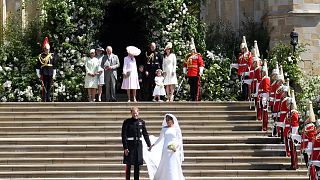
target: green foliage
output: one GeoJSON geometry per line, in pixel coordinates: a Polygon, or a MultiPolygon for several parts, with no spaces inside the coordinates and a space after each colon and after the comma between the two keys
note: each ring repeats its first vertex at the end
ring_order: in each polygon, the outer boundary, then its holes
{"type": "MultiPolygon", "coordinates": [[[[58,55],[57,77],[54,81],[54,93],[55,100],[62,101],[85,101],[86,97],[86,93],[84,87],[84,78],[85,72],[83,60],[89,50],[97,45],[99,41],[98,37],[101,29],[106,8],[113,1],[97,0],[55,0],[45,1],[40,0],[41,9],[40,24],[36,23],[33,30],[29,27],[23,30],[16,22],[7,27],[5,44],[0,49],[0,74],[0,83],[2,88],[0,89],[1,101],[40,101],[41,84],[36,76],[34,67],[41,49],[42,41],[47,35],[53,52],[58,55]],[[32,92],[26,93],[20,93],[27,90],[32,92]],[[24,96],[28,93],[28,98],[24,96]]],[[[160,46],[161,51],[168,41],[173,42],[174,49],[179,58],[181,63],[187,53],[189,44],[193,38],[199,51],[204,53],[205,47],[204,38],[205,32],[204,24],[197,19],[200,11],[200,1],[176,0],[172,1],[166,0],[137,0],[133,1],[129,0],[119,0],[125,5],[132,5],[139,12],[145,15],[147,24],[146,25],[149,32],[146,36],[148,40],[157,42],[160,46]]]]}
{"type": "Polygon", "coordinates": [[[23,31],[22,29],[17,16],[11,15],[7,22],[5,31],[4,42],[0,48],[0,97],[1,97],[0,101],[35,101],[39,100],[39,96],[36,95],[39,94],[40,87],[35,85],[34,80],[35,73],[34,69],[36,60],[32,51],[37,45],[35,40],[36,34],[36,26],[32,23],[27,27],[23,31]]]}
{"type": "Polygon", "coordinates": [[[206,54],[206,66],[207,68],[205,72],[204,76],[202,76],[202,99],[206,100],[210,100],[233,101],[238,99],[239,93],[239,89],[240,89],[238,80],[236,76],[230,76],[229,71],[230,64],[231,60],[228,58],[224,57],[220,54],[216,55],[208,51],[206,54]]]}
{"type": "Polygon", "coordinates": [[[277,44],[270,50],[269,58],[270,58],[268,62],[270,72],[275,66],[276,62],[278,62],[279,66],[282,65],[285,77],[285,79],[289,78],[290,79],[290,83],[293,87],[299,85],[299,81],[302,75],[302,72],[298,64],[301,60],[300,54],[306,51],[306,45],[300,44],[300,46],[296,49],[296,53],[292,54],[292,46],[281,42],[277,44]]]}

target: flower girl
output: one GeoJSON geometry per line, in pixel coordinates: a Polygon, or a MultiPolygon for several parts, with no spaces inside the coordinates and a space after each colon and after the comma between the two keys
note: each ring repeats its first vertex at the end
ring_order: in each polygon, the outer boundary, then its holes
{"type": "Polygon", "coordinates": [[[160,96],[164,96],[166,95],[164,85],[164,77],[162,75],[162,71],[161,69],[157,69],[156,71],[156,75],[157,75],[155,78],[155,87],[153,93],[153,101],[163,101],[160,98],[160,96]]]}

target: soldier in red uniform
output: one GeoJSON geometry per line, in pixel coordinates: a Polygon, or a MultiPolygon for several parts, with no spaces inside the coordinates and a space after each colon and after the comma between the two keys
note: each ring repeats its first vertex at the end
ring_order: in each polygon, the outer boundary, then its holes
{"type": "Polygon", "coordinates": [[[190,46],[190,52],[186,57],[184,62],[184,66],[183,70],[184,74],[186,74],[188,78],[188,82],[190,86],[190,100],[193,101],[199,101],[200,99],[200,76],[204,75],[203,74],[204,68],[204,63],[201,54],[196,52],[196,49],[194,44],[192,43],[190,46]]]}
{"type": "Polygon", "coordinates": [[[291,168],[294,169],[298,169],[298,164],[296,148],[294,143],[292,139],[293,136],[298,135],[299,121],[299,117],[295,100],[294,92],[295,91],[291,90],[291,97],[287,102],[287,106],[288,106],[290,110],[288,113],[288,115],[285,120],[284,137],[285,146],[287,155],[289,157],[291,157],[291,168]]]}
{"type": "Polygon", "coordinates": [[[318,134],[314,137],[313,142],[313,144],[311,156],[310,158],[311,162],[309,169],[308,167],[309,173],[309,178],[310,180],[314,180],[318,179],[318,175],[320,168],[320,134],[318,134]]]}
{"type": "Polygon", "coordinates": [[[253,71],[252,76],[253,74],[253,80],[251,86],[251,93],[254,95],[251,95],[255,98],[257,97],[259,84],[260,83],[262,78],[261,73],[261,59],[258,57],[260,56],[258,47],[257,42],[258,41],[254,41],[254,47],[252,51],[253,59],[252,67],[253,71]]]}
{"type": "Polygon", "coordinates": [[[282,90],[280,106],[280,111],[278,113],[280,114],[278,122],[278,126],[280,127],[281,136],[281,141],[284,142],[285,134],[282,132],[284,132],[285,124],[285,119],[289,111],[290,110],[288,105],[289,103],[290,98],[290,94],[289,79],[287,79],[286,85],[284,85],[282,86],[282,90]]]}
{"type": "Polygon", "coordinates": [[[309,165],[309,159],[311,155],[313,144],[313,139],[315,138],[316,134],[315,117],[315,115],[313,109],[312,103],[313,102],[309,101],[309,117],[305,122],[306,125],[304,126],[303,130],[301,146],[301,152],[302,152],[307,168],[309,165]]]}
{"type": "Polygon", "coordinates": [[[282,94],[282,91],[283,87],[282,87],[284,82],[284,78],[282,66],[280,66],[280,71],[278,76],[277,77],[277,87],[278,87],[275,92],[275,96],[273,106],[273,112],[272,116],[275,118],[276,132],[274,135],[281,137],[281,129],[278,123],[279,123],[280,113],[280,106],[282,94]]]}
{"type": "Polygon", "coordinates": [[[248,72],[251,70],[252,64],[252,55],[250,51],[248,49],[245,37],[244,35],[243,38],[242,42],[240,46],[241,50],[241,52],[238,56],[238,75],[241,81],[242,90],[243,96],[244,96],[244,100],[249,100],[249,88],[248,84],[242,82],[244,80],[249,78],[244,75],[244,72],[248,72]]]}
{"type": "Polygon", "coordinates": [[[260,102],[259,104],[261,108],[262,106],[262,131],[267,131],[268,117],[268,103],[270,88],[270,79],[268,75],[267,61],[265,59],[264,63],[261,74],[262,74],[263,77],[260,84],[259,85],[259,95],[260,102]]]}
{"type": "MultiPolygon", "coordinates": [[[[276,113],[274,107],[275,101],[275,97],[276,91],[279,87],[279,84],[277,83],[278,79],[279,71],[278,63],[276,63],[276,65],[272,72],[272,73],[271,77],[272,83],[270,86],[269,106],[271,107],[271,110],[273,122],[276,122],[276,118],[277,112],[276,113]]],[[[272,128],[272,136],[275,136],[277,133],[275,123],[272,128]]]]}

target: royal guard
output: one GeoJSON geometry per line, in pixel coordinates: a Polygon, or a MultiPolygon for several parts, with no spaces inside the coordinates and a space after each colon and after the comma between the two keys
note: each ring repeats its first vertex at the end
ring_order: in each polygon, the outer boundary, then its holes
{"type": "Polygon", "coordinates": [[[270,88],[270,79],[268,75],[267,61],[265,60],[264,59],[264,64],[262,68],[262,73],[261,71],[262,78],[261,82],[259,85],[259,97],[260,102],[259,104],[261,108],[262,106],[261,112],[262,122],[262,131],[267,131],[268,117],[268,103],[270,88]]]}
{"type": "Polygon", "coordinates": [[[281,129],[279,125],[278,125],[280,117],[280,106],[281,102],[282,92],[283,86],[282,88],[284,81],[284,75],[282,66],[280,66],[280,71],[278,77],[277,75],[277,79],[276,84],[277,88],[275,92],[275,97],[273,103],[273,112],[272,116],[275,120],[275,124],[276,128],[275,127],[275,132],[273,132],[274,137],[276,135],[281,137],[281,129]]]}
{"type": "Polygon", "coordinates": [[[258,57],[260,56],[258,47],[257,42],[258,41],[254,41],[254,47],[252,51],[253,57],[253,65],[252,63],[253,71],[253,80],[251,86],[251,91],[254,97],[256,98],[258,93],[258,88],[262,78],[261,73],[261,59],[258,57]]]}
{"type": "Polygon", "coordinates": [[[199,101],[200,99],[200,85],[201,87],[200,80],[200,76],[204,75],[203,74],[204,68],[204,62],[202,58],[201,54],[196,52],[196,48],[193,42],[192,43],[190,46],[190,52],[186,57],[184,61],[184,64],[183,73],[187,75],[188,79],[188,82],[190,86],[190,100],[193,101],[199,101]]]}
{"type": "Polygon", "coordinates": [[[279,70],[278,62],[277,61],[275,67],[272,71],[271,78],[272,83],[270,87],[270,94],[269,101],[269,105],[271,108],[272,114],[273,112],[273,108],[275,96],[275,93],[279,86],[279,84],[277,82],[278,76],[280,71],[279,70]]]}
{"type": "Polygon", "coordinates": [[[50,102],[51,92],[51,87],[52,83],[55,78],[56,74],[56,68],[57,60],[56,56],[52,53],[50,53],[50,47],[48,37],[46,37],[44,41],[42,46],[43,52],[38,56],[38,60],[36,66],[36,72],[38,77],[41,81],[42,83],[42,97],[44,102],[50,102]]]}
{"type": "Polygon", "coordinates": [[[252,64],[252,58],[253,58],[251,53],[248,49],[246,41],[245,36],[243,36],[242,42],[240,46],[241,52],[238,56],[238,75],[241,81],[242,91],[244,98],[244,100],[249,100],[249,88],[248,84],[242,82],[244,81],[242,80],[249,79],[249,77],[244,75],[245,72],[249,72],[251,70],[252,64]]]}
{"type": "Polygon", "coordinates": [[[308,168],[309,163],[309,159],[311,155],[313,145],[313,141],[317,133],[317,130],[315,124],[316,120],[315,119],[315,115],[313,109],[312,103],[313,102],[309,101],[309,117],[305,122],[306,125],[304,126],[303,131],[301,145],[301,151],[303,155],[305,162],[308,168]]]}
{"type": "MultiPolygon", "coordinates": [[[[319,175],[320,165],[320,135],[319,133],[314,137],[313,141],[313,145],[310,160],[311,161],[308,169],[309,171],[309,176],[310,180],[316,180],[319,175]]],[[[316,126],[320,126],[320,120],[317,120],[316,124],[318,125],[316,126]]]]}
{"type": "Polygon", "coordinates": [[[282,87],[281,94],[281,98],[280,107],[279,105],[280,110],[279,110],[278,114],[280,114],[278,122],[276,123],[277,125],[280,129],[281,138],[281,142],[285,142],[284,141],[285,136],[283,132],[285,127],[285,119],[290,109],[289,108],[287,105],[289,102],[288,102],[290,99],[290,92],[289,79],[287,79],[286,85],[283,85],[282,87]]]}
{"type": "Polygon", "coordinates": [[[275,111],[274,106],[276,90],[279,88],[279,84],[277,83],[278,79],[279,71],[280,73],[278,63],[276,63],[276,65],[274,69],[272,70],[271,81],[272,79],[272,84],[270,86],[269,106],[271,107],[271,113],[273,121],[274,122],[272,128],[272,136],[275,136],[277,133],[276,127],[275,125],[277,112],[275,111]]]}
{"type": "Polygon", "coordinates": [[[292,137],[298,135],[299,121],[299,115],[297,109],[294,93],[294,90],[291,90],[291,96],[289,100],[287,102],[287,107],[290,109],[285,120],[285,125],[283,135],[284,133],[284,138],[286,153],[288,157],[291,157],[291,168],[294,169],[298,169],[297,154],[294,142],[293,143],[292,137]]]}

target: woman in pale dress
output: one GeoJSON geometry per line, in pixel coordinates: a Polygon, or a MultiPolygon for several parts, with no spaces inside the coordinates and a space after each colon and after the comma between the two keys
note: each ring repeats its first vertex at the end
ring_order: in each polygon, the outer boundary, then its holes
{"type": "Polygon", "coordinates": [[[134,57],[134,56],[138,56],[141,52],[141,50],[133,46],[128,46],[127,48],[128,56],[124,58],[123,73],[123,80],[122,84],[121,89],[126,89],[127,91],[128,98],[128,102],[131,102],[131,93],[132,91],[133,101],[136,102],[136,90],[141,88],[140,87],[139,84],[137,68],[136,61],[134,57]]]}
{"type": "MultiPolygon", "coordinates": [[[[105,83],[104,78],[104,71],[101,65],[101,70],[98,75],[98,101],[101,102],[102,90],[102,88],[105,83]]],[[[99,61],[100,66],[102,61],[102,60],[104,56],[104,49],[100,46],[96,48],[96,57],[99,61]]]]}
{"type": "Polygon", "coordinates": [[[177,81],[176,70],[176,65],[177,63],[176,56],[173,52],[172,54],[172,43],[169,42],[166,46],[165,49],[163,64],[163,67],[162,67],[164,74],[164,84],[166,87],[167,101],[173,101],[174,99],[174,93],[175,85],[179,84],[178,83],[177,81]]]}
{"type": "Polygon", "coordinates": [[[86,70],[85,83],[85,88],[89,89],[88,90],[88,98],[89,102],[91,102],[95,101],[96,90],[98,87],[98,75],[100,70],[101,72],[101,67],[99,61],[95,56],[95,49],[91,49],[90,52],[90,57],[88,58],[86,58],[85,66],[86,70]]]}
{"type": "Polygon", "coordinates": [[[154,180],[185,180],[182,170],[181,164],[184,159],[183,145],[182,134],[177,119],[174,115],[170,114],[166,114],[162,123],[163,127],[161,131],[160,136],[155,142],[148,150],[151,151],[150,154],[143,158],[146,160],[146,161],[150,178],[154,180]],[[162,146],[160,151],[156,150],[156,146],[161,146],[162,146]],[[159,156],[161,156],[160,163],[156,158],[159,156]],[[152,152],[154,150],[155,148],[155,152],[152,152]]]}

